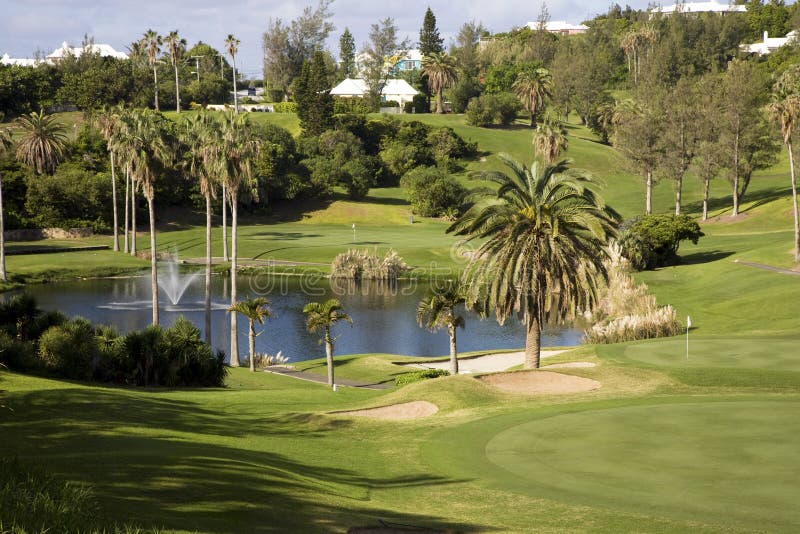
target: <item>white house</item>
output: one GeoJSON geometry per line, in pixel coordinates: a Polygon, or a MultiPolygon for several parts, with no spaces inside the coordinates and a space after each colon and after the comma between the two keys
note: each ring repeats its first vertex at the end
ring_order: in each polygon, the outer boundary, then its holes
{"type": "MultiPolygon", "coordinates": [[[[414,96],[420,93],[403,79],[388,79],[381,93],[382,101],[393,101],[398,102],[401,107],[407,102],[412,101],[414,96]]],[[[347,98],[358,97],[364,97],[368,91],[367,83],[362,79],[351,79],[349,78],[344,80],[331,90],[330,95],[347,98]]]]}
{"type": "Polygon", "coordinates": [[[34,59],[24,58],[11,58],[6,52],[0,59],[0,64],[5,65],[14,65],[21,66],[34,67],[42,61],[34,59]]]}
{"type": "Polygon", "coordinates": [[[742,51],[746,53],[755,53],[761,55],[767,55],[781,47],[796,39],[797,35],[797,31],[791,31],[784,37],[771,38],[765,30],[762,42],[750,44],[742,44],[741,47],[742,51]]]}
{"type": "MultiPolygon", "coordinates": [[[[61,47],[55,50],[47,56],[48,62],[54,63],[68,56],[80,57],[84,51],[84,47],[70,47],[67,42],[63,42],[61,47]]],[[[91,53],[106,57],[112,57],[120,59],[126,59],[129,57],[125,53],[116,51],[113,47],[107,44],[92,44],[87,47],[91,53]]]]}
{"type": "MultiPolygon", "coordinates": [[[[548,21],[545,25],[545,30],[551,33],[566,35],[572,35],[584,33],[590,28],[582,24],[571,24],[565,21],[548,21]]],[[[526,26],[532,30],[537,30],[539,27],[539,22],[528,22],[526,26]]]]}
{"type": "Polygon", "coordinates": [[[720,14],[737,13],[745,13],[747,9],[745,5],[735,5],[731,3],[721,3],[715,0],[704,2],[681,2],[663,7],[659,6],[652,9],[652,13],[660,13],[668,16],[675,13],[716,13],[720,14]]]}

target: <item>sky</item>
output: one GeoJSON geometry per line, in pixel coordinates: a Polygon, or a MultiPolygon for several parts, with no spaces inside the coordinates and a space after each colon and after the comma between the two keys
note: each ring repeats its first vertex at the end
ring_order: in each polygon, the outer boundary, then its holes
{"type": "MultiPolygon", "coordinates": [[[[306,5],[316,5],[317,0],[290,1],[280,0],[135,0],[0,0],[0,55],[7,53],[12,57],[33,57],[38,50],[47,55],[66,41],[73,46],[80,46],[84,35],[93,36],[96,43],[109,44],[119,51],[127,52],[126,47],[150,28],[164,34],[176,29],[191,45],[201,40],[221,50],[226,36],[232,33],[241,41],[236,65],[246,77],[261,78],[261,37],[270,19],[278,18],[289,21],[298,16],[306,5]]],[[[333,14],[332,21],[336,28],[329,38],[329,48],[334,54],[338,54],[338,38],[346,26],[353,33],[358,49],[366,42],[370,26],[387,17],[393,18],[401,36],[416,43],[426,8],[430,6],[436,17],[440,33],[448,45],[462,24],[469,21],[480,22],[492,32],[506,31],[537,19],[542,4],[541,0],[407,0],[400,2],[387,2],[372,0],[334,0],[330,10],[333,14]]],[[[605,11],[612,2],[602,0],[546,0],[551,20],[565,20],[575,24],[605,11]]],[[[648,0],[618,1],[636,8],[647,8],[648,0]]]]}

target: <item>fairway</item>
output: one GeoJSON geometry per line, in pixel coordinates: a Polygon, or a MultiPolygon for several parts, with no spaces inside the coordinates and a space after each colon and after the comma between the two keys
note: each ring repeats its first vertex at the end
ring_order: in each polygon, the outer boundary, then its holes
{"type": "Polygon", "coordinates": [[[586,410],[546,415],[523,414],[484,422],[483,432],[462,428],[458,435],[472,437],[461,446],[474,448],[456,464],[460,476],[491,479],[491,486],[522,494],[677,519],[748,528],[787,531],[800,522],[800,513],[796,505],[800,495],[800,421],[797,417],[800,398],[773,400],[706,399],[703,403],[679,398],[659,404],[645,403],[607,407],[588,405],[586,410]]]}

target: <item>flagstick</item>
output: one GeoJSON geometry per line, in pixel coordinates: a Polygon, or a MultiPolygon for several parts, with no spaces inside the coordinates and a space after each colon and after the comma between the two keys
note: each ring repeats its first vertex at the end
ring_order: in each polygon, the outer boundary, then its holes
{"type": "Polygon", "coordinates": [[[687,316],[686,337],[686,358],[688,361],[689,357],[689,330],[691,326],[691,320],[689,316],[687,316]]]}

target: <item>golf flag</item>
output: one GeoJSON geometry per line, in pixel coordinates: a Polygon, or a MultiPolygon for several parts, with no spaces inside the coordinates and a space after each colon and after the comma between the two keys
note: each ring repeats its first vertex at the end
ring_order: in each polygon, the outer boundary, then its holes
{"type": "Polygon", "coordinates": [[[687,316],[687,329],[690,328],[691,328],[692,324],[690,316],[687,316]]]}

